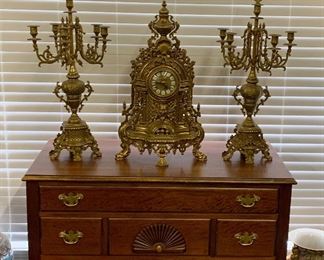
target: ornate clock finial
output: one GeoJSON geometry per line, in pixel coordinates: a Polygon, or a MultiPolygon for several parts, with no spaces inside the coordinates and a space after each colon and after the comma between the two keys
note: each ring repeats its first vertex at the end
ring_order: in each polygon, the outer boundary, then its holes
{"type": "Polygon", "coordinates": [[[162,6],[162,7],[159,12],[160,16],[167,15],[168,17],[169,13],[169,10],[167,9],[167,5],[166,1],[163,1],[162,6]]]}
{"type": "Polygon", "coordinates": [[[179,47],[180,43],[178,39],[173,35],[176,33],[180,26],[179,26],[178,22],[174,21],[173,15],[169,15],[169,11],[167,7],[166,1],[163,1],[162,6],[159,12],[159,13],[160,14],[155,16],[155,20],[149,23],[149,27],[150,29],[154,34],[149,40],[148,42],[150,47],[153,46],[160,48],[158,46],[162,44],[160,43],[165,43],[169,44],[170,48],[173,46],[179,47]],[[171,42],[174,41],[174,43],[171,42]]]}
{"type": "Polygon", "coordinates": [[[187,55],[186,50],[180,48],[180,42],[174,34],[179,29],[179,24],[174,21],[167,8],[167,4],[163,0],[162,7],[154,21],[149,23],[149,27],[154,35],[148,40],[148,48],[141,49],[138,57],[132,61],[131,83],[132,83],[132,102],[129,107],[124,104],[122,114],[125,118],[118,131],[121,142],[122,150],[114,156],[116,160],[124,160],[130,153],[130,146],[135,146],[142,154],[146,149],[150,155],[153,151],[159,158],[157,165],[161,167],[168,166],[166,156],[171,152],[175,154],[178,150],[182,155],[191,145],[193,155],[197,161],[207,161],[207,156],[200,151],[200,145],[204,137],[204,131],[198,120],[200,116],[200,106],[196,109],[192,106],[194,72],[193,68],[194,64],[187,55]]]}

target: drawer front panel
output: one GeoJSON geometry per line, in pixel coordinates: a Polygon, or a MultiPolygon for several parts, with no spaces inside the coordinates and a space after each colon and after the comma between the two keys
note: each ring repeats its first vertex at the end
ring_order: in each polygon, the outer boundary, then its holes
{"type": "Polygon", "coordinates": [[[101,245],[102,237],[102,220],[99,218],[41,218],[41,248],[42,254],[55,255],[100,255],[102,251],[101,245]]]}
{"type": "Polygon", "coordinates": [[[132,219],[125,219],[110,219],[109,223],[109,242],[110,240],[109,250],[111,255],[153,255],[157,256],[162,255],[201,255],[199,256],[208,255],[209,249],[209,227],[210,220],[206,219],[132,219]]]}
{"type": "Polygon", "coordinates": [[[115,188],[76,186],[54,187],[56,186],[41,186],[41,210],[65,211],[68,210],[86,210],[120,212],[124,211],[133,212],[195,212],[204,213],[208,212],[223,213],[276,213],[278,204],[278,193],[277,189],[266,189],[214,188],[147,188],[141,187],[135,188],[115,188]]]}
{"type": "Polygon", "coordinates": [[[272,220],[219,220],[217,225],[216,246],[217,256],[274,256],[274,251],[276,235],[276,221],[272,220]]]}

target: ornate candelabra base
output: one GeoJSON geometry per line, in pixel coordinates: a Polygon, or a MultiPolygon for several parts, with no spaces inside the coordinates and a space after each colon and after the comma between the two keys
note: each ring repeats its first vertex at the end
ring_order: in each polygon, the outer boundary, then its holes
{"type": "Polygon", "coordinates": [[[263,137],[261,129],[255,123],[251,117],[247,117],[241,125],[237,125],[235,129],[234,128],[234,133],[227,142],[226,147],[228,148],[226,152],[225,150],[222,155],[224,161],[229,161],[233,155],[234,151],[239,151],[241,154],[241,158],[244,159],[247,164],[254,164],[254,155],[260,152],[262,152],[264,160],[269,161],[273,161],[269,151],[269,147],[263,137]]]}
{"type": "Polygon", "coordinates": [[[102,155],[98,147],[97,141],[95,139],[92,135],[88,126],[85,122],[79,118],[77,114],[72,114],[68,121],[64,121],[61,127],[62,133],[59,133],[55,139],[53,144],[55,148],[49,152],[51,160],[57,160],[62,150],[64,149],[68,150],[73,161],[82,161],[82,152],[88,148],[91,148],[93,158],[100,158],[102,155]]]}

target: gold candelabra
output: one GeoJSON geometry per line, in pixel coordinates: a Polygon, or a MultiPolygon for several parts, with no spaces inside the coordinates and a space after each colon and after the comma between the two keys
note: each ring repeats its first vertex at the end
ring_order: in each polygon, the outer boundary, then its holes
{"type": "Polygon", "coordinates": [[[220,29],[220,39],[221,49],[225,62],[224,66],[228,65],[231,67],[231,71],[243,69],[249,71],[246,83],[241,86],[237,86],[233,94],[235,100],[242,106],[241,110],[245,116],[245,120],[235,128],[234,133],[226,143],[227,151],[224,151],[222,156],[225,161],[230,160],[235,151],[239,151],[247,164],[254,164],[254,155],[261,151],[265,160],[269,161],[273,160],[269,152],[269,148],[263,137],[263,134],[260,128],[254,121],[252,117],[258,113],[260,105],[264,104],[270,96],[267,86],[263,87],[258,84],[257,72],[262,71],[270,73],[273,68],[281,68],[286,69],[285,66],[292,51],[295,31],[287,31],[287,37],[288,43],[284,44],[288,47],[285,58],[279,54],[280,48],[277,47],[280,35],[276,34],[268,34],[265,24],[259,21],[264,18],[258,16],[261,14],[262,0],[255,0],[254,13],[253,22],[248,22],[247,26],[242,37],[243,41],[242,52],[236,52],[236,46],[233,45],[235,33],[229,32],[223,28],[220,29]],[[268,43],[270,39],[272,47],[268,47],[268,43]]]}
{"type": "Polygon", "coordinates": [[[98,145],[85,121],[81,120],[77,113],[84,107],[83,102],[87,101],[93,90],[89,82],[85,83],[79,79],[80,76],[76,68],[76,64],[82,65],[82,59],[91,64],[99,64],[103,66],[102,62],[107,47],[108,27],[97,24],[93,25],[94,36],[90,37],[94,39],[94,45],[87,44],[85,48],[83,41],[83,36],[85,33],[80,23],[80,19],[76,17],[74,22],[73,15],[77,11],[73,11],[73,0],[66,0],[67,13],[67,17],[61,19],[61,23],[52,23],[52,29],[53,35],[50,35],[54,40],[56,54],[51,51],[49,45],[42,53],[39,49],[37,43],[38,26],[34,25],[29,26],[32,38],[30,39],[33,43],[33,47],[39,60],[39,67],[42,64],[51,64],[55,62],[59,62],[68,70],[67,79],[62,83],[57,83],[54,93],[60,101],[65,103],[65,107],[71,114],[68,120],[63,122],[61,129],[62,132],[58,134],[53,143],[54,149],[50,151],[50,158],[53,160],[57,159],[63,149],[69,150],[72,160],[77,161],[82,160],[82,152],[90,147],[92,151],[92,156],[95,158],[101,157],[101,153],[98,147],[98,145]]]}

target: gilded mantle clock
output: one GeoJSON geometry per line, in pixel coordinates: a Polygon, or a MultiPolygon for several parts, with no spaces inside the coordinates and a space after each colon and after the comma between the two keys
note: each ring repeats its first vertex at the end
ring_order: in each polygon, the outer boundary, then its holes
{"type": "Polygon", "coordinates": [[[200,115],[200,105],[195,109],[192,105],[194,71],[193,70],[194,63],[187,55],[185,50],[180,48],[180,42],[175,35],[180,26],[169,13],[166,2],[164,0],[162,6],[155,20],[149,23],[149,27],[153,34],[148,41],[148,48],[141,49],[139,56],[132,62],[131,85],[132,83],[131,103],[129,107],[124,103],[122,113],[126,118],[121,124],[118,132],[120,137],[122,150],[114,156],[116,160],[124,160],[130,153],[130,146],[133,145],[142,153],[146,150],[151,154],[153,152],[159,156],[158,166],[167,166],[166,155],[171,152],[176,153],[178,149],[182,155],[188,147],[192,146],[192,152],[195,158],[199,161],[207,161],[207,156],[200,151],[200,145],[204,137],[204,131],[197,119],[200,115]]]}

